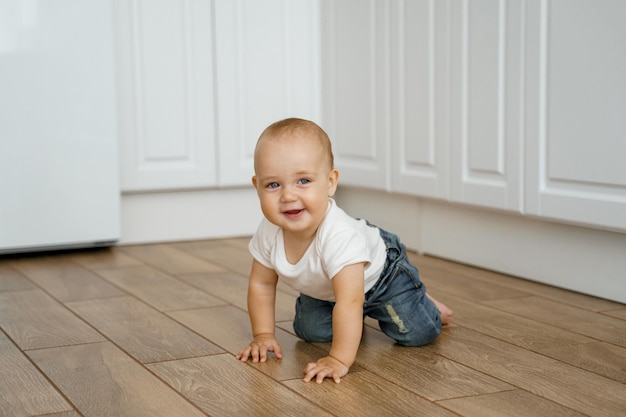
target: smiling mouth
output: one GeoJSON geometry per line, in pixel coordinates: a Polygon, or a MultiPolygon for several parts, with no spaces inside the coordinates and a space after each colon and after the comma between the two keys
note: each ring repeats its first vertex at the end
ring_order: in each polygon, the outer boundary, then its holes
{"type": "Polygon", "coordinates": [[[284,212],[284,214],[290,217],[296,217],[301,214],[304,210],[305,209],[299,209],[297,210],[289,210],[284,212]]]}

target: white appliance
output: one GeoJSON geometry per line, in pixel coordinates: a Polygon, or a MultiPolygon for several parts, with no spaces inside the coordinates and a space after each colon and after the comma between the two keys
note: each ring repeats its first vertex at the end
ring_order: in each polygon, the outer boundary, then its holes
{"type": "Polygon", "coordinates": [[[0,0],[0,253],[24,252],[111,244],[120,237],[120,193],[118,167],[114,65],[111,3],[103,0],[0,0]]]}

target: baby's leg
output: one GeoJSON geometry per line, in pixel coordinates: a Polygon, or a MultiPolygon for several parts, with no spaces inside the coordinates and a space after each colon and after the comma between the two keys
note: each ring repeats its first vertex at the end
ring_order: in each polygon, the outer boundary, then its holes
{"type": "Polygon", "coordinates": [[[328,342],[332,341],[332,314],[334,303],[332,302],[320,300],[301,294],[296,301],[296,313],[293,324],[294,332],[303,340],[309,342],[328,342]]]}
{"type": "Polygon", "coordinates": [[[453,315],[453,311],[445,305],[435,299],[427,293],[426,292],[426,296],[434,303],[438,310],[439,310],[442,324],[449,324],[452,320],[453,315]]]}

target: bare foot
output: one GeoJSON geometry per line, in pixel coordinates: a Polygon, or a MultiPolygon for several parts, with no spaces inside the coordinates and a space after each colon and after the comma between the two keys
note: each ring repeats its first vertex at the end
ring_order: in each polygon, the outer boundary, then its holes
{"type": "Polygon", "coordinates": [[[440,315],[441,321],[443,325],[449,324],[452,320],[453,315],[453,311],[445,305],[442,303],[438,301],[428,294],[426,294],[429,299],[433,302],[438,309],[440,313],[440,315]]]}

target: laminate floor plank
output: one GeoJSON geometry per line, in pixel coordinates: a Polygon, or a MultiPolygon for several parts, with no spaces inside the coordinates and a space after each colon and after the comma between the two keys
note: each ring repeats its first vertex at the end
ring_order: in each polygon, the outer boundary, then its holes
{"type": "Polygon", "coordinates": [[[241,275],[230,271],[225,272],[194,274],[176,275],[179,279],[214,296],[224,300],[243,309],[246,309],[247,297],[248,278],[241,275]]]}
{"type": "Polygon", "coordinates": [[[339,385],[326,379],[323,384],[305,383],[299,380],[285,381],[285,385],[309,400],[337,416],[418,416],[451,417],[456,415],[433,403],[403,388],[401,384],[386,380],[375,374],[367,371],[353,372],[342,379],[339,385]]]}
{"type": "Polygon", "coordinates": [[[132,297],[124,297],[100,300],[96,300],[68,303],[67,306],[123,349],[142,363],[146,363],[223,353],[223,350],[194,333],[168,317],[132,297]]]}
{"type": "Polygon", "coordinates": [[[207,307],[225,304],[224,302],[161,271],[147,266],[102,271],[98,272],[107,280],[111,282],[160,311],[170,311],[183,309],[207,307]]]}
{"type": "MultiPolygon", "coordinates": [[[[231,354],[233,360],[237,360],[233,357],[252,340],[252,334],[248,314],[232,306],[172,312],[170,316],[187,327],[197,332],[231,354]]],[[[297,378],[303,378],[303,371],[307,363],[312,362],[327,354],[327,351],[313,344],[303,342],[295,336],[277,327],[276,335],[283,352],[283,359],[277,360],[272,352],[268,356],[268,361],[264,363],[251,364],[278,381],[297,378]]]]}
{"type": "Polygon", "coordinates": [[[17,269],[57,299],[63,302],[112,297],[126,295],[122,291],[101,278],[89,270],[71,262],[65,262],[51,256],[39,258],[35,261],[24,258],[10,264],[17,269]]]}
{"type": "Polygon", "coordinates": [[[149,265],[170,274],[183,274],[213,272],[220,272],[224,269],[215,264],[191,255],[178,249],[174,245],[166,244],[155,244],[151,245],[125,246],[118,248],[121,252],[140,260],[149,265]]]}
{"type": "MultiPolygon", "coordinates": [[[[275,379],[279,381],[283,381],[295,379],[302,382],[304,377],[304,370],[308,363],[315,362],[319,359],[328,355],[330,344],[326,346],[304,342],[294,335],[282,329],[276,328],[276,337],[281,347],[283,355],[283,359],[277,360],[274,358],[263,363],[251,363],[251,365],[275,379]]],[[[351,373],[359,372],[362,369],[357,363],[350,368],[351,373]]]]}
{"type": "Polygon", "coordinates": [[[626,321],[626,308],[622,308],[622,309],[609,310],[600,312],[602,313],[602,314],[620,319],[626,321]]]}
{"type": "Polygon", "coordinates": [[[21,417],[41,415],[71,410],[73,409],[62,396],[35,367],[28,359],[9,339],[4,333],[0,331],[0,416],[10,416],[21,417]]]}
{"type": "Polygon", "coordinates": [[[228,305],[209,308],[176,311],[168,313],[170,317],[192,330],[226,351],[234,355],[247,344],[252,340],[252,335],[249,318],[247,313],[233,306],[228,305]]]}
{"type": "Polygon", "coordinates": [[[587,415],[612,417],[621,416],[626,408],[626,385],[584,370],[510,344],[463,327],[459,326],[450,329],[424,349],[430,350],[476,370],[534,394],[540,396],[587,415]]]}
{"type": "Polygon", "coordinates": [[[205,416],[199,410],[130,357],[108,342],[38,350],[28,352],[30,357],[55,385],[59,387],[85,417],[123,416],[142,417],[166,417],[177,416],[194,417],[205,416]]]}
{"type": "Polygon", "coordinates": [[[252,258],[247,249],[249,237],[226,239],[125,246],[111,248],[0,256],[0,415],[39,417],[129,416],[284,415],[435,416],[614,416],[624,417],[626,408],[626,305],[466,265],[409,252],[410,259],[418,266],[429,293],[455,310],[453,320],[432,344],[417,348],[400,347],[381,332],[376,320],[364,320],[364,333],[354,366],[338,385],[327,379],[321,384],[303,382],[303,367],[328,353],[331,343],[305,343],[293,333],[294,306],[298,293],[279,282],[276,309],[276,335],[284,352],[281,360],[271,355],[266,363],[240,362],[233,356],[253,339],[247,309],[247,282],[252,258]]]}
{"type": "Polygon", "coordinates": [[[528,293],[500,285],[473,279],[446,271],[440,270],[422,268],[420,271],[420,277],[423,281],[429,293],[444,291],[450,294],[467,300],[474,301],[505,299],[528,296],[528,293]]]}
{"type": "Polygon", "coordinates": [[[203,411],[212,416],[298,416],[303,415],[330,416],[330,414],[278,382],[248,365],[235,360],[231,355],[226,354],[153,364],[147,366],[181,394],[200,407],[203,411]]]}
{"type": "MultiPolygon", "coordinates": [[[[471,368],[442,356],[431,349],[424,347],[403,347],[398,345],[381,332],[365,327],[364,334],[356,360],[356,364],[362,368],[374,373],[380,375],[423,397],[433,401],[450,398],[509,390],[514,387],[506,383],[471,368]]],[[[450,331],[446,327],[445,332],[450,331]]]]}
{"type": "Polygon", "coordinates": [[[73,411],[67,411],[69,412],[65,412],[59,413],[49,414],[38,416],[36,417],[82,417],[77,412],[73,411]]]}
{"type": "Polygon", "coordinates": [[[571,346],[567,346],[548,348],[539,350],[539,352],[545,355],[584,369],[599,375],[605,376],[622,383],[626,385],[626,348],[624,348],[603,342],[595,342],[571,346]],[[621,363],[623,366],[614,366],[621,363]]]}
{"type": "Polygon", "coordinates": [[[5,263],[0,263],[0,292],[7,291],[17,290],[30,289],[34,288],[34,284],[27,278],[22,274],[10,267],[5,263]]]}
{"type": "Polygon", "coordinates": [[[102,341],[104,338],[63,306],[39,289],[0,293],[0,326],[15,342],[23,350],[36,349],[102,341]]]}
{"type": "MultiPolygon", "coordinates": [[[[247,303],[247,297],[248,279],[236,273],[230,272],[222,273],[182,275],[178,277],[187,283],[246,311],[248,310],[247,303]]],[[[295,303],[296,297],[279,289],[276,294],[275,313],[276,321],[291,320],[295,317],[295,303]]]]}
{"type": "Polygon", "coordinates": [[[487,301],[483,304],[517,315],[565,329],[603,341],[626,347],[626,324],[623,320],[556,302],[535,296],[518,299],[487,301]]]}
{"type": "Polygon", "coordinates": [[[218,240],[218,242],[223,243],[227,245],[232,246],[239,249],[243,251],[248,251],[249,243],[252,237],[248,236],[244,236],[246,237],[227,238],[218,240]]]}
{"type": "Polygon", "coordinates": [[[540,416],[581,417],[585,415],[551,401],[525,391],[519,390],[502,392],[440,401],[437,403],[464,417],[517,417],[540,416]]]}
{"type": "Polygon", "coordinates": [[[507,313],[497,309],[488,307],[479,303],[471,302],[455,297],[441,298],[454,308],[455,316],[453,320],[455,324],[478,331],[485,334],[533,351],[540,351],[545,348],[560,347],[592,342],[594,339],[568,331],[564,329],[523,317],[519,315],[507,313]]]}
{"type": "Polygon", "coordinates": [[[120,248],[116,247],[110,247],[70,253],[64,256],[69,260],[81,265],[93,271],[131,267],[144,265],[142,262],[128,255],[124,254],[120,248]]]}
{"type": "Polygon", "coordinates": [[[222,249],[234,249],[238,252],[248,252],[247,244],[240,243],[236,237],[232,239],[222,239],[200,240],[195,240],[176,242],[169,243],[171,246],[189,253],[195,252],[197,254],[204,252],[209,255],[212,251],[222,249]]]}
{"type": "Polygon", "coordinates": [[[172,244],[173,247],[194,256],[205,260],[229,270],[240,274],[247,277],[250,272],[253,258],[247,249],[239,248],[235,246],[224,244],[223,241],[200,241],[196,242],[184,242],[172,244]]]}

